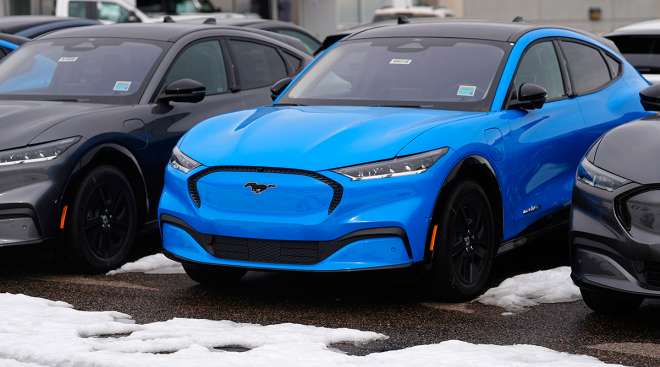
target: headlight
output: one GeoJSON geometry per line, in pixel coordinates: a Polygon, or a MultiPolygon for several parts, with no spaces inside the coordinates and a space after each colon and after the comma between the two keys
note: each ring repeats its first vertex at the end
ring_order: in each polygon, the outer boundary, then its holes
{"type": "Polygon", "coordinates": [[[184,173],[187,173],[196,168],[200,166],[201,164],[189,157],[182,153],[180,149],[175,146],[172,153],[169,163],[171,167],[184,173]]]}
{"type": "Polygon", "coordinates": [[[401,157],[390,160],[371,163],[343,168],[334,171],[355,180],[367,180],[410,175],[423,173],[428,169],[440,158],[447,153],[448,148],[442,148],[440,149],[418,154],[401,157]]]}
{"type": "Polygon", "coordinates": [[[81,138],[77,137],[69,138],[42,144],[35,145],[22,148],[4,151],[0,152],[0,166],[7,166],[20,164],[41,162],[55,159],[59,156],[72,145],[76,143],[81,138]]]}
{"type": "Polygon", "coordinates": [[[618,176],[602,169],[596,166],[584,158],[578,167],[576,179],[590,186],[611,192],[631,182],[624,178],[618,176]]]}

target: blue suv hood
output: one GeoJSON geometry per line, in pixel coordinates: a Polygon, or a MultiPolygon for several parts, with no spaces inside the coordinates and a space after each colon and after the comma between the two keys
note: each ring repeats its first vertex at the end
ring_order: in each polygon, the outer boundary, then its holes
{"type": "Polygon", "coordinates": [[[318,171],[392,158],[407,144],[422,132],[441,124],[476,116],[482,113],[428,109],[377,107],[324,107],[266,107],[223,115],[209,119],[190,130],[182,140],[180,148],[187,155],[206,166],[230,165],[293,168],[318,171]]]}

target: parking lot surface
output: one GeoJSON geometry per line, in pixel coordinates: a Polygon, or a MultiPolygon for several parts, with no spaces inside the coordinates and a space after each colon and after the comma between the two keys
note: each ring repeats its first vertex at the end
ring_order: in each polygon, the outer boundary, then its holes
{"type": "MultiPolygon", "coordinates": [[[[472,303],[453,304],[436,302],[425,298],[415,275],[403,271],[336,274],[249,273],[237,287],[213,290],[202,288],[184,275],[129,274],[84,276],[65,272],[55,260],[54,249],[48,245],[28,248],[0,249],[0,291],[66,301],[81,310],[114,310],[130,314],[139,323],[167,320],[176,317],[199,318],[265,324],[288,322],[329,327],[345,327],[388,334],[389,339],[359,346],[341,345],[335,346],[348,353],[360,355],[455,339],[468,342],[505,345],[516,344],[534,344],[565,352],[591,355],[607,362],[635,366],[660,366],[660,302],[648,302],[635,314],[614,318],[595,315],[581,302],[542,305],[508,316],[502,315],[503,309],[472,303]]],[[[493,285],[510,276],[567,264],[566,245],[560,235],[537,242],[498,258],[497,275],[493,285]]],[[[145,252],[157,250],[157,239],[144,240],[148,245],[145,252]]]]}

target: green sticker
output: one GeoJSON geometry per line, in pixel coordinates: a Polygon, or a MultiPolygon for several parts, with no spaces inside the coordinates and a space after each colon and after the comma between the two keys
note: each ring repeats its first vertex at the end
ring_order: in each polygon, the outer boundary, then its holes
{"type": "Polygon", "coordinates": [[[466,85],[460,85],[457,91],[456,95],[459,96],[468,97],[472,97],[475,95],[476,91],[476,86],[466,85]]]}
{"type": "Polygon", "coordinates": [[[113,91],[120,92],[128,92],[132,83],[131,81],[116,81],[116,82],[113,88],[113,91]]]}

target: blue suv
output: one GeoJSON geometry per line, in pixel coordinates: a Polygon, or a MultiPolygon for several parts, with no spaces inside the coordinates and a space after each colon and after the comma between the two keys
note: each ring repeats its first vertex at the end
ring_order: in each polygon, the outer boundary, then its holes
{"type": "Polygon", "coordinates": [[[204,284],[225,284],[239,279],[249,269],[307,271],[350,271],[418,266],[424,269],[434,296],[450,299],[470,299],[486,288],[496,255],[520,245],[552,224],[566,222],[578,162],[595,140],[608,129],[645,115],[637,93],[648,84],[607,41],[573,30],[513,23],[448,22],[377,27],[353,34],[323,53],[294,80],[282,80],[272,88],[276,99],[272,106],[217,116],[197,125],[180,140],[167,167],[165,188],[160,203],[159,216],[166,255],[182,263],[192,279],[204,284]]]}

